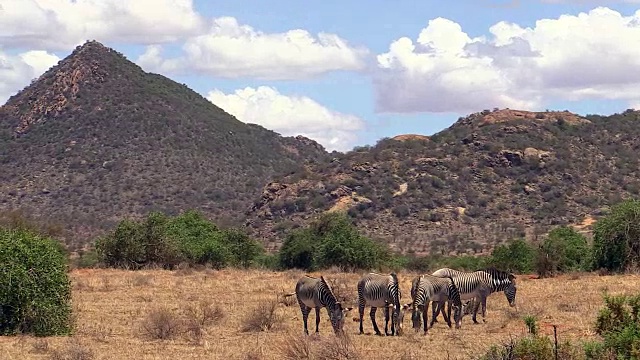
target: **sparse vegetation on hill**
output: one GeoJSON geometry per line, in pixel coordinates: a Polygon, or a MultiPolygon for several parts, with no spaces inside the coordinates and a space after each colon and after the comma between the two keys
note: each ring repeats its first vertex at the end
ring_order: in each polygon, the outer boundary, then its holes
{"type": "Polygon", "coordinates": [[[87,42],[0,107],[0,210],[8,211],[20,208],[31,217],[52,220],[71,232],[64,236],[78,249],[82,241],[95,236],[98,229],[109,229],[127,216],[141,218],[153,211],[161,211],[172,215],[188,209],[197,209],[222,223],[241,224],[244,211],[260,193],[260,189],[275,174],[292,172],[309,160],[318,161],[327,153],[318,143],[303,137],[283,137],[260,126],[241,122],[187,87],[160,75],[147,73],[119,53],[96,42],[87,42]]]}
{"type": "Polygon", "coordinates": [[[557,225],[576,225],[581,232],[588,232],[592,219],[602,216],[613,203],[640,195],[639,138],[638,113],[631,110],[609,116],[590,115],[583,118],[568,112],[528,112],[498,109],[474,114],[461,119],[449,128],[427,138],[411,136],[381,140],[374,146],[360,147],[326,161],[315,163],[298,172],[276,179],[267,185],[249,212],[251,220],[248,225],[256,236],[266,240],[282,239],[290,227],[307,223],[320,213],[330,210],[344,210],[357,221],[357,226],[369,236],[387,241],[393,248],[404,252],[454,254],[475,254],[489,252],[496,244],[517,237],[535,239],[557,225]]]}

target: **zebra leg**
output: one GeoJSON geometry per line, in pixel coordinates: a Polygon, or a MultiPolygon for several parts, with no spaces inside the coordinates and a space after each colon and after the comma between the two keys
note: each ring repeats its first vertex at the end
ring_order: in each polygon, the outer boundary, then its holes
{"type": "Polygon", "coordinates": [[[482,304],[482,313],[483,323],[486,323],[486,318],[485,320],[486,312],[486,307],[487,297],[485,296],[481,298],[482,304]]]}
{"type": "Polygon", "coordinates": [[[429,301],[425,301],[425,306],[424,310],[422,314],[423,318],[423,323],[424,323],[423,327],[424,331],[424,335],[426,335],[428,330],[428,323],[427,325],[428,319],[428,315],[429,301]]]}
{"type": "Polygon", "coordinates": [[[431,328],[433,325],[433,323],[438,322],[437,317],[440,312],[439,303],[434,301],[432,303],[432,315],[431,328]]]}
{"type": "MultiPolygon", "coordinates": [[[[450,300],[447,300],[447,315],[448,319],[447,323],[450,329],[452,327],[451,322],[451,317],[452,305],[450,300]]],[[[444,301],[443,304],[442,302],[443,306],[444,306],[444,301]]],[[[443,311],[444,313],[444,310],[443,311]]]]}
{"type": "Polygon", "coordinates": [[[305,335],[308,335],[308,325],[307,327],[308,318],[311,308],[308,307],[302,303],[300,303],[300,306],[303,318],[304,331],[305,335]]]}
{"type": "Polygon", "coordinates": [[[316,317],[316,333],[319,333],[320,314],[320,307],[316,307],[315,309],[316,317]]]}
{"type": "Polygon", "coordinates": [[[359,314],[359,334],[364,334],[363,327],[363,318],[365,309],[365,305],[363,302],[359,302],[359,308],[358,306],[359,314]]]}
{"type": "Polygon", "coordinates": [[[432,323],[434,323],[438,322],[437,316],[438,318],[438,316],[441,312],[442,311],[440,307],[439,308],[439,303],[434,301],[435,302],[432,302],[433,309],[432,316],[432,323]]]}
{"type": "Polygon", "coordinates": [[[480,298],[478,305],[476,305],[474,306],[472,318],[474,324],[479,324],[479,322],[477,320],[477,314],[479,307],[480,306],[477,306],[481,303],[484,304],[483,307],[484,309],[486,306],[486,296],[483,294],[482,294],[478,297],[480,298]]]}
{"type": "Polygon", "coordinates": [[[373,326],[376,335],[382,336],[382,334],[379,329],[377,325],[375,317],[377,309],[376,307],[371,307],[370,316],[373,326]]]}
{"type": "MultiPolygon", "coordinates": [[[[387,306],[385,306],[383,310],[385,319],[385,335],[388,336],[389,336],[388,328],[389,320],[389,307],[387,306]]],[[[394,326],[392,321],[391,323],[391,333],[392,337],[394,333],[394,326]]]]}
{"type": "Polygon", "coordinates": [[[444,301],[441,303],[439,303],[440,309],[443,317],[448,326],[449,327],[451,328],[450,309],[450,304],[449,306],[449,310],[448,314],[447,312],[444,308],[444,301]]]}
{"type": "Polygon", "coordinates": [[[434,321],[436,317],[440,310],[440,302],[433,301],[431,302],[432,306],[432,319],[430,324],[429,327],[432,328],[435,321],[434,321]]]}

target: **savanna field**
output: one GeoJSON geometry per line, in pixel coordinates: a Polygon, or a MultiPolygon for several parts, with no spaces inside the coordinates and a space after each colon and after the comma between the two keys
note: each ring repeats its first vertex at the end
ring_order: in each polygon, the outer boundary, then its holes
{"type": "MultiPolygon", "coordinates": [[[[612,294],[635,294],[640,292],[640,275],[600,276],[594,273],[574,273],[547,279],[537,279],[533,276],[518,275],[517,308],[510,308],[502,292],[491,294],[487,304],[487,323],[474,325],[470,316],[464,317],[462,329],[449,329],[441,318],[426,336],[412,331],[410,316],[405,316],[403,337],[379,337],[374,335],[369,316],[369,307],[365,311],[365,335],[358,335],[357,310],[356,284],[361,274],[330,271],[312,274],[325,276],[339,298],[346,298],[345,305],[354,307],[345,324],[346,338],[341,341],[334,335],[325,308],[321,312],[320,337],[311,336],[304,340],[301,313],[294,297],[284,301],[282,294],[293,292],[297,279],[305,273],[297,271],[276,272],[261,270],[148,270],[132,271],[108,269],[78,269],[71,272],[75,330],[73,336],[36,338],[31,336],[0,337],[1,359],[324,359],[419,359],[474,359],[481,355],[493,344],[503,343],[528,332],[522,318],[531,314],[538,319],[541,333],[553,334],[552,325],[558,325],[559,341],[596,338],[593,328],[598,311],[603,305],[603,291],[612,294]]],[[[402,303],[410,302],[411,279],[416,273],[400,272],[402,303]]],[[[315,316],[313,310],[309,319],[310,334],[315,330],[315,316]]],[[[381,330],[384,325],[382,311],[378,310],[377,320],[381,330]]]]}

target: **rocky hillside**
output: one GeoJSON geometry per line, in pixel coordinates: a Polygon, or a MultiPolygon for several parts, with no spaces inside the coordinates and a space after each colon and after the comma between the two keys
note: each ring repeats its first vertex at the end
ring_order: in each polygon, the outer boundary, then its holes
{"type": "Polygon", "coordinates": [[[260,194],[262,186],[275,174],[292,172],[309,160],[318,161],[328,153],[317,143],[304,137],[287,138],[259,126],[241,122],[185,86],[157,74],[146,73],[119,53],[96,42],[87,42],[7,102],[0,111],[0,212],[21,209],[27,215],[52,219],[66,226],[75,226],[74,233],[80,237],[93,233],[95,229],[108,227],[124,216],[139,216],[154,209],[174,213],[184,209],[195,208],[220,221],[242,222],[242,213],[260,194]]]}
{"type": "Polygon", "coordinates": [[[572,224],[584,230],[613,203],[640,194],[640,173],[638,155],[640,151],[640,122],[638,113],[631,110],[610,116],[580,116],[567,112],[532,112],[494,109],[461,118],[449,128],[431,137],[416,135],[403,135],[380,140],[375,146],[361,148],[325,161],[307,165],[304,169],[269,183],[249,211],[250,220],[246,224],[258,236],[278,247],[277,239],[289,229],[309,221],[317,213],[335,210],[346,210],[365,233],[389,242],[398,250],[422,253],[476,253],[490,250],[496,243],[515,237],[535,238],[555,225],[572,224]]]}

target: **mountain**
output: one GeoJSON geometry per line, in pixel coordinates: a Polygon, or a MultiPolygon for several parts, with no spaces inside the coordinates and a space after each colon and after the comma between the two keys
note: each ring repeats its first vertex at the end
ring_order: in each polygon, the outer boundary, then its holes
{"type": "Polygon", "coordinates": [[[291,228],[304,224],[323,211],[346,210],[356,221],[357,226],[370,236],[384,240],[400,251],[422,253],[480,253],[488,251],[496,244],[515,237],[535,238],[557,225],[570,224],[585,232],[596,218],[606,212],[608,206],[628,197],[637,197],[640,193],[640,172],[638,157],[640,153],[640,122],[638,112],[631,110],[609,116],[590,115],[582,117],[567,111],[530,112],[507,109],[477,112],[459,120],[450,127],[432,136],[404,135],[382,139],[374,146],[361,148],[306,166],[298,172],[281,177],[266,185],[262,194],[248,211],[249,220],[246,224],[257,237],[275,240],[291,228]]]}
{"type": "Polygon", "coordinates": [[[0,210],[4,212],[19,209],[29,216],[53,220],[73,229],[73,238],[94,236],[96,229],[105,229],[126,216],[140,216],[154,210],[176,213],[182,210],[194,208],[219,221],[241,223],[243,211],[260,195],[261,188],[275,174],[292,172],[308,161],[318,161],[328,155],[323,146],[305,137],[284,137],[260,126],[241,122],[187,87],[160,75],[145,72],[118,52],[94,41],[88,41],[9,100],[0,110],[0,210]]]}

